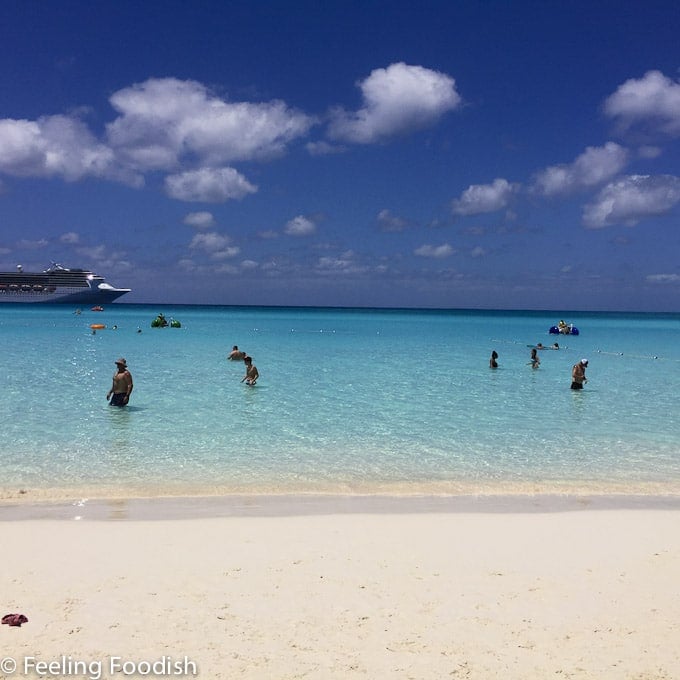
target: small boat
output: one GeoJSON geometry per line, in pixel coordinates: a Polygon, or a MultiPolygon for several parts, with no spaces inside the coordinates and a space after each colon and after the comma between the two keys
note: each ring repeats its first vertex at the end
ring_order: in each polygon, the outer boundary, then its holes
{"type": "Polygon", "coordinates": [[[572,324],[564,324],[561,321],[559,325],[549,327],[549,333],[552,334],[575,335],[579,335],[580,332],[579,329],[572,324]]]}
{"type": "Polygon", "coordinates": [[[104,311],[103,307],[96,305],[91,308],[91,311],[94,311],[99,312],[104,311]]]}

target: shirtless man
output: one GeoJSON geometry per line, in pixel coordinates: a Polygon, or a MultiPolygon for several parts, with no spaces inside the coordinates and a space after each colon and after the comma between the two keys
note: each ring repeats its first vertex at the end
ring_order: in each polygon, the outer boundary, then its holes
{"type": "Polygon", "coordinates": [[[227,358],[230,360],[244,360],[246,356],[246,353],[240,350],[237,345],[234,345],[232,350],[227,358]]]}
{"type": "Polygon", "coordinates": [[[259,377],[259,373],[255,365],[252,364],[252,357],[246,356],[244,360],[246,367],[246,375],[242,378],[241,382],[245,382],[247,385],[254,386],[256,382],[259,377]]]}
{"type": "Polygon", "coordinates": [[[582,359],[579,363],[575,364],[572,369],[572,377],[571,390],[578,390],[583,389],[583,385],[588,381],[585,375],[585,370],[588,365],[588,359],[582,359]]]}
{"type": "Polygon", "coordinates": [[[133,388],[133,379],[127,367],[126,361],[123,357],[116,361],[117,371],[113,376],[112,386],[107,395],[107,400],[110,400],[110,405],[123,407],[128,404],[129,398],[133,388]]]}

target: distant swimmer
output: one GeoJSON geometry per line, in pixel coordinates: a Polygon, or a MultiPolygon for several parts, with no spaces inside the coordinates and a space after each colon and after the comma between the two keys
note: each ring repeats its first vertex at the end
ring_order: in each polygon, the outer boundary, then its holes
{"type": "Polygon", "coordinates": [[[537,349],[533,348],[531,351],[530,363],[533,369],[535,369],[539,368],[541,362],[538,356],[537,349]]]}
{"type": "Polygon", "coordinates": [[[582,389],[587,380],[585,373],[585,370],[588,366],[588,360],[584,358],[572,367],[572,377],[571,390],[578,390],[582,389]]]}
{"type": "Polygon", "coordinates": [[[244,360],[246,357],[246,353],[240,350],[237,345],[234,345],[232,350],[226,359],[231,360],[244,360]]]}
{"type": "Polygon", "coordinates": [[[115,363],[118,371],[114,374],[111,388],[107,394],[107,400],[110,400],[110,405],[122,407],[128,404],[129,398],[133,388],[133,380],[124,358],[119,358],[115,363]]]}
{"type": "Polygon", "coordinates": [[[252,362],[252,357],[247,356],[243,359],[246,365],[246,373],[240,382],[244,382],[248,385],[253,386],[257,383],[256,382],[259,377],[259,373],[256,367],[252,362]]]}
{"type": "Polygon", "coordinates": [[[498,357],[498,353],[494,350],[495,351],[492,351],[490,359],[489,364],[492,369],[498,368],[498,364],[497,361],[498,357]]]}

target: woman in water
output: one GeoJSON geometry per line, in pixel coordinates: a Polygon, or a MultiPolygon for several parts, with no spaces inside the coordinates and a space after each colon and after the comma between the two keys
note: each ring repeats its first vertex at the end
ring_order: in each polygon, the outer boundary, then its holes
{"type": "Polygon", "coordinates": [[[538,356],[537,350],[536,348],[532,348],[530,362],[533,369],[537,369],[540,365],[540,360],[538,356]]]}

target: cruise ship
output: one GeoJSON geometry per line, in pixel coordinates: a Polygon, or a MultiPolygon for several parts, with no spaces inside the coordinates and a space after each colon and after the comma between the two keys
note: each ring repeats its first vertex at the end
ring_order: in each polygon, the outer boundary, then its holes
{"type": "Polygon", "coordinates": [[[93,304],[99,305],[110,302],[131,291],[126,288],[116,288],[106,282],[104,278],[90,271],[82,269],[69,269],[54,263],[43,272],[24,272],[22,265],[17,265],[17,272],[0,272],[0,303],[10,302],[21,303],[46,303],[93,304]]]}

